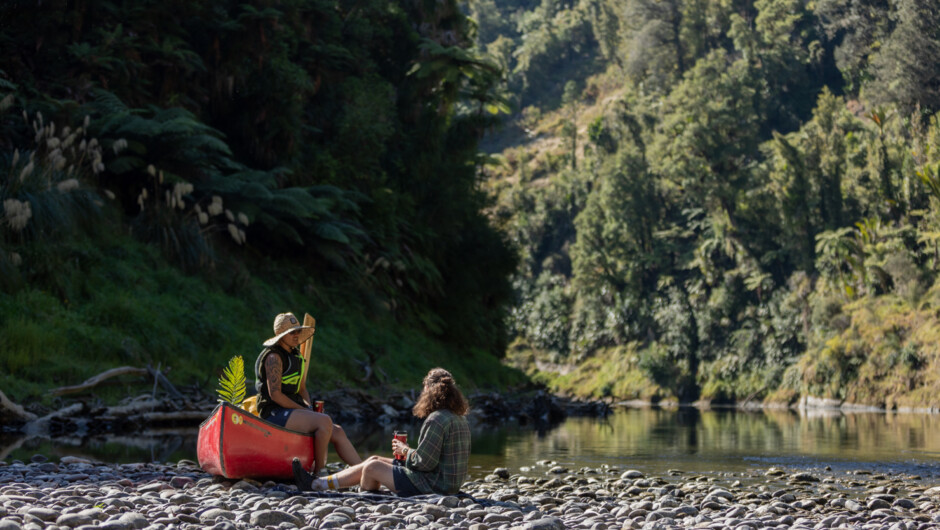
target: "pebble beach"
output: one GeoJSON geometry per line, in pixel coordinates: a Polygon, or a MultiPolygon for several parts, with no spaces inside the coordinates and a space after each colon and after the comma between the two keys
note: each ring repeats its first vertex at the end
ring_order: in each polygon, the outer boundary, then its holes
{"type": "Polygon", "coordinates": [[[183,460],[174,464],[107,464],[70,456],[54,462],[36,454],[29,462],[0,462],[0,530],[81,529],[159,530],[209,528],[224,530],[259,528],[274,530],[333,528],[362,530],[392,528],[526,529],[535,530],[578,528],[597,530],[622,529],[667,529],[852,528],[902,530],[940,528],[940,490],[935,479],[906,474],[874,473],[870,471],[790,470],[773,467],[742,473],[691,474],[668,470],[659,477],[611,466],[571,469],[547,460],[513,473],[501,467],[465,484],[459,495],[400,498],[386,492],[371,493],[352,490],[325,493],[299,492],[292,483],[248,480],[227,480],[204,473],[193,461],[183,460]]]}

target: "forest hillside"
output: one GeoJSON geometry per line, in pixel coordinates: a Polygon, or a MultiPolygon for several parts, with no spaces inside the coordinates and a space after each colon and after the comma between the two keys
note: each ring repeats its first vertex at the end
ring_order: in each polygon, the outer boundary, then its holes
{"type": "Polygon", "coordinates": [[[809,396],[874,407],[921,409],[940,406],[938,291],[940,164],[940,10],[933,1],[819,0],[700,1],[696,0],[471,0],[468,9],[477,24],[477,44],[506,69],[503,86],[515,111],[505,127],[487,136],[483,146],[493,162],[485,168],[486,188],[496,203],[486,211],[514,243],[522,261],[513,278],[516,299],[510,318],[509,362],[560,392],[616,399],[792,404],[809,396]]]}
{"type": "Polygon", "coordinates": [[[447,365],[467,388],[523,384],[524,375],[499,363],[506,346],[505,319],[512,293],[509,277],[517,262],[508,244],[482,214],[488,200],[477,185],[478,140],[508,107],[498,94],[499,68],[473,49],[470,22],[454,2],[279,0],[228,1],[208,0],[135,1],[83,0],[76,2],[3,2],[0,6],[0,326],[0,390],[19,403],[47,400],[49,388],[76,384],[113,366],[151,366],[167,373],[177,385],[196,385],[211,392],[229,359],[240,354],[251,367],[279,312],[310,313],[318,320],[310,387],[414,388],[431,366],[447,365]]]}
{"type": "Polygon", "coordinates": [[[0,6],[0,364],[0,388],[17,401],[47,400],[49,387],[73,384],[115,365],[150,365],[207,390],[233,354],[252,361],[279,311],[309,312],[318,320],[312,387],[413,387],[427,368],[444,364],[470,387],[508,388],[534,381],[559,393],[616,400],[791,404],[811,397],[876,407],[919,409],[939,407],[940,263],[940,9],[927,0],[408,0],[82,1],[7,2],[0,6]]]}

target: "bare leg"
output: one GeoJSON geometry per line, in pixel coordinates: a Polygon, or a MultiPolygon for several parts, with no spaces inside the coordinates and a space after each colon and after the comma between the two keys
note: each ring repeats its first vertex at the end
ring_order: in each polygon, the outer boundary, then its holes
{"type": "Polygon", "coordinates": [[[341,426],[334,424],[330,441],[331,441],[339,457],[348,465],[353,466],[362,463],[362,459],[348,438],[341,426]]]}
{"type": "Polygon", "coordinates": [[[295,409],[290,415],[286,423],[286,428],[297,431],[309,433],[314,435],[314,464],[311,471],[314,476],[318,476],[320,471],[326,464],[327,449],[332,433],[333,424],[329,416],[304,409],[295,409]]]}
{"type": "Polygon", "coordinates": [[[392,491],[396,491],[394,487],[394,481],[392,473],[392,459],[387,457],[371,456],[363,462],[357,465],[349,467],[342,471],[331,476],[336,481],[335,488],[347,488],[359,484],[362,489],[370,491],[378,490],[379,485],[384,485],[392,491]]]}
{"type": "Polygon", "coordinates": [[[393,464],[379,459],[366,461],[363,465],[360,481],[360,489],[367,491],[373,491],[378,490],[381,485],[386,486],[390,491],[395,492],[397,491],[394,485],[393,464]]]}

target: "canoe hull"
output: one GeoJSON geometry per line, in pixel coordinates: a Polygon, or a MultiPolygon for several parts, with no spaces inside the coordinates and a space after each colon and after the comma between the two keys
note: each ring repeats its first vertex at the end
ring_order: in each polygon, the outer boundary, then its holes
{"type": "Polygon", "coordinates": [[[197,444],[197,453],[199,464],[205,472],[231,479],[252,478],[293,479],[292,459],[297,456],[308,470],[314,462],[313,436],[286,429],[263,420],[227,402],[221,402],[200,426],[197,444]]]}

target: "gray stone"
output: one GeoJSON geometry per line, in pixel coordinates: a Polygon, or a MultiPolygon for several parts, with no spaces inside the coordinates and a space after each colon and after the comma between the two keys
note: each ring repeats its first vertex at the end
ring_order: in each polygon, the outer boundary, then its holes
{"type": "MultiPolygon", "coordinates": [[[[303,525],[304,521],[295,515],[283,511],[273,510],[262,510],[251,513],[250,524],[261,526],[277,526],[284,522],[288,522],[298,527],[303,525]]],[[[337,517],[344,517],[348,523],[348,519],[344,514],[337,517]]]]}
{"type": "Polygon", "coordinates": [[[184,523],[197,524],[201,523],[198,517],[194,516],[190,514],[183,513],[179,513],[176,517],[177,517],[178,521],[184,523]]]}
{"type": "Polygon", "coordinates": [[[56,520],[56,525],[68,527],[72,528],[83,525],[92,525],[95,520],[89,516],[78,513],[61,514],[56,520]]]}
{"type": "Polygon", "coordinates": [[[353,508],[346,506],[339,506],[334,510],[333,514],[341,514],[347,516],[350,520],[354,520],[357,516],[356,512],[353,508]]]}
{"type": "Polygon", "coordinates": [[[321,529],[342,528],[345,524],[349,524],[350,521],[341,515],[330,515],[323,519],[317,527],[321,529]]]}
{"type": "Polygon", "coordinates": [[[196,498],[191,495],[183,493],[172,495],[169,499],[169,503],[176,505],[180,505],[192,503],[196,502],[196,498]]]}
{"type": "Polygon", "coordinates": [[[432,505],[428,504],[423,506],[422,512],[433,520],[435,520],[449,516],[448,515],[447,510],[442,507],[438,505],[432,505]]]}
{"type": "MultiPolygon", "coordinates": [[[[60,513],[59,511],[47,508],[37,507],[31,507],[26,509],[25,513],[29,515],[37,518],[44,522],[55,521],[59,517],[60,513]]],[[[34,498],[32,502],[36,502],[34,498]]]]}
{"type": "Polygon", "coordinates": [[[490,525],[497,525],[503,523],[507,523],[511,521],[509,517],[503,514],[495,513],[488,513],[483,519],[483,523],[490,525]]]}
{"type": "Polygon", "coordinates": [[[142,529],[149,525],[149,523],[146,517],[140,513],[136,512],[128,512],[119,516],[117,520],[122,523],[127,525],[131,528],[142,529]]]}
{"type": "Polygon", "coordinates": [[[212,508],[200,514],[199,517],[200,521],[208,523],[214,521],[218,518],[221,517],[228,520],[235,520],[235,513],[231,511],[220,508],[212,508]]]}
{"type": "Polygon", "coordinates": [[[401,522],[401,518],[395,515],[384,515],[377,520],[377,522],[383,522],[387,523],[391,526],[398,526],[401,522]]]}
{"type": "Polygon", "coordinates": [[[819,482],[819,479],[815,476],[811,474],[803,472],[799,472],[801,473],[796,473],[790,476],[790,480],[796,482],[819,482]]]}
{"type": "Polygon", "coordinates": [[[858,512],[864,510],[864,505],[854,500],[849,499],[844,501],[844,507],[851,511],[858,512]]]}
{"type": "Polygon", "coordinates": [[[410,524],[416,524],[422,527],[428,526],[432,521],[430,517],[420,514],[410,516],[405,520],[410,524]]]}
{"type": "Polygon", "coordinates": [[[458,508],[460,501],[457,497],[453,496],[443,496],[438,502],[438,504],[447,508],[458,508]]]}
{"type": "Polygon", "coordinates": [[[734,494],[726,490],[720,489],[716,489],[712,491],[707,495],[706,500],[711,498],[712,499],[718,498],[723,499],[730,501],[733,501],[735,498],[734,494]]]}
{"type": "MultiPolygon", "coordinates": [[[[122,522],[118,520],[108,520],[93,528],[112,530],[134,530],[135,527],[129,524],[122,522]]],[[[80,530],[84,527],[76,527],[80,530]]]]}
{"type": "Polygon", "coordinates": [[[183,476],[175,476],[170,481],[170,485],[175,488],[180,489],[195,484],[195,480],[189,477],[183,476]]]}

